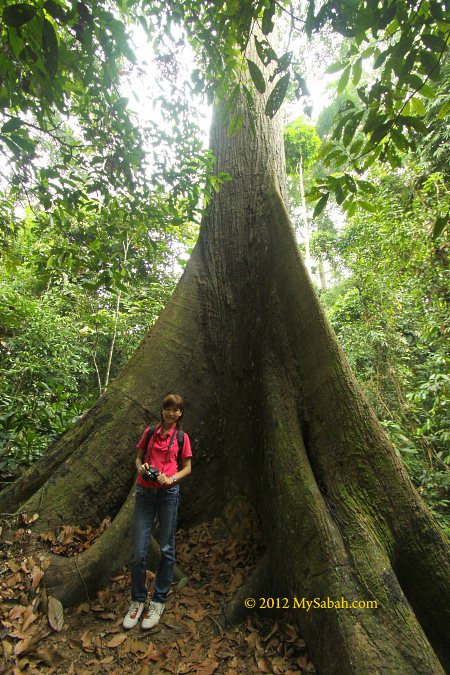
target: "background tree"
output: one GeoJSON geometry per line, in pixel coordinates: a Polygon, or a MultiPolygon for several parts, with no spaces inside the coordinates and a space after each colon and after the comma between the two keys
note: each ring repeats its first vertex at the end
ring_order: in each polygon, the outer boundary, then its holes
{"type": "Polygon", "coordinates": [[[320,140],[313,127],[301,118],[297,118],[286,126],[284,130],[284,143],[287,175],[290,180],[291,214],[296,206],[300,213],[300,219],[305,246],[305,263],[310,275],[312,271],[311,260],[311,226],[308,218],[305,194],[305,174],[314,162],[320,142],[320,140]]]}

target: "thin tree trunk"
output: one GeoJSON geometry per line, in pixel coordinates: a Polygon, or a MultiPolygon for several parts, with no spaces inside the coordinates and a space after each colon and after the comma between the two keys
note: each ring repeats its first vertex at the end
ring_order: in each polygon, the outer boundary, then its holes
{"type": "Polygon", "coordinates": [[[311,232],[310,225],[308,220],[303,175],[303,159],[301,155],[298,167],[299,186],[301,199],[301,210],[305,243],[305,264],[309,274],[312,276],[311,249],[311,232]]]}
{"type": "Polygon", "coordinates": [[[327,289],[327,283],[325,271],[323,258],[323,254],[319,253],[318,269],[319,271],[320,286],[322,291],[326,291],[327,289]]]}
{"type": "MultiPolygon", "coordinates": [[[[113,334],[109,351],[107,366],[106,370],[103,390],[106,390],[109,384],[110,374],[112,362],[117,334],[118,324],[120,308],[121,297],[122,293],[120,289],[117,292],[116,305],[114,319],[114,325],[113,334]]],[[[129,246],[130,242],[127,233],[125,242],[123,242],[124,256],[123,264],[125,265],[127,261],[129,246]]]]}

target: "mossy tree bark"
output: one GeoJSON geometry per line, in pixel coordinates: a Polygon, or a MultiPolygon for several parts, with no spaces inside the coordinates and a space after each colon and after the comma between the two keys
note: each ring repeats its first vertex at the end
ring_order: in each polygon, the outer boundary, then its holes
{"type": "MultiPolygon", "coordinates": [[[[408,479],[406,471],[360,391],[322,311],[299,254],[284,203],[284,163],[280,130],[260,112],[257,118],[257,134],[253,138],[246,124],[238,136],[228,137],[217,113],[211,135],[218,171],[227,171],[234,177],[212,201],[190,261],[172,299],[121,375],[82,420],[15,484],[0,495],[0,508],[9,512],[17,509],[41,515],[34,527],[44,529],[65,523],[96,524],[109,514],[115,518],[93,550],[79,556],[77,562],[55,559],[45,575],[50,592],[68,604],[99,584],[126,559],[132,509],[135,445],[149,419],[157,416],[160,399],[170,389],[180,390],[187,402],[186,424],[195,448],[194,471],[183,487],[182,524],[218,515],[235,495],[246,495],[260,515],[267,551],[246,592],[268,590],[273,597],[363,600],[378,600],[378,609],[296,610],[295,617],[322,673],[443,673],[448,626],[449,562],[447,542],[408,479]],[[74,564],[82,581],[73,589],[74,564]]],[[[240,601],[230,605],[230,617],[240,615],[240,601]]]]}

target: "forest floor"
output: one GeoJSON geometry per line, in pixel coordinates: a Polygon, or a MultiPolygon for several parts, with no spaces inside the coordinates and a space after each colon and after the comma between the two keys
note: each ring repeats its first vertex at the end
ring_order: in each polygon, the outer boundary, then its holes
{"type": "MultiPolygon", "coordinates": [[[[121,623],[128,607],[130,582],[128,570],[117,572],[95,598],[87,599],[75,607],[63,609],[59,602],[45,597],[45,568],[49,559],[42,555],[42,542],[54,553],[71,555],[90,546],[101,531],[66,526],[57,534],[40,535],[40,554],[36,554],[30,520],[15,532],[0,528],[0,636],[2,649],[0,672],[18,675],[22,673],[88,674],[97,673],[149,675],[159,673],[213,675],[236,675],[240,673],[268,673],[289,675],[293,673],[315,673],[305,643],[298,634],[289,614],[250,614],[240,625],[229,628],[223,626],[223,608],[253,569],[263,550],[249,523],[251,519],[241,515],[234,520],[240,531],[220,519],[177,533],[177,563],[188,576],[172,586],[165,611],[157,627],[144,632],[139,625],[125,633],[121,623]]],[[[150,585],[154,575],[148,572],[150,585]]]]}

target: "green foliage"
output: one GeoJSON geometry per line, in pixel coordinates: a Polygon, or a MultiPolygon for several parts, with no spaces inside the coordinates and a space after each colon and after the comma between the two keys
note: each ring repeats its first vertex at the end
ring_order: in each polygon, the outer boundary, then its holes
{"type": "Polygon", "coordinates": [[[405,0],[385,2],[379,5],[365,1],[346,3],[336,0],[328,0],[310,22],[310,32],[319,31],[328,23],[345,38],[348,48],[338,61],[329,68],[329,72],[341,73],[337,85],[338,94],[344,94],[350,82],[358,95],[346,98],[339,108],[331,138],[322,148],[322,159],[332,173],[338,167],[345,167],[340,175],[330,175],[318,184],[312,196],[316,201],[329,192],[335,193],[343,207],[351,215],[357,206],[364,206],[364,199],[357,201],[357,191],[365,192],[365,186],[350,182],[345,178],[352,170],[362,174],[377,161],[386,163],[393,168],[401,167],[403,152],[417,150],[423,137],[430,133],[430,121],[427,117],[431,102],[435,101],[439,87],[443,94],[437,112],[443,120],[448,114],[448,85],[442,90],[450,36],[448,13],[437,3],[422,3],[418,6],[405,0]]]}
{"type": "Polygon", "coordinates": [[[446,277],[448,273],[448,248],[443,242],[437,243],[429,236],[437,209],[449,207],[450,195],[446,189],[442,174],[434,174],[419,184],[417,172],[411,169],[399,176],[379,174],[375,178],[378,192],[372,198],[374,214],[359,209],[341,231],[317,243],[340,281],[321,296],[332,324],[351,364],[394,444],[407,463],[412,478],[444,526],[449,502],[450,468],[448,412],[447,408],[450,380],[447,342],[448,292],[446,277]]]}
{"type": "Polygon", "coordinates": [[[296,175],[298,172],[298,167],[300,160],[302,163],[303,171],[307,172],[315,160],[320,143],[320,139],[316,132],[315,127],[308,123],[302,117],[298,117],[284,128],[284,143],[286,162],[286,170],[289,175],[296,175]]]}
{"type": "Polygon", "coordinates": [[[82,383],[88,373],[89,351],[86,344],[80,341],[78,327],[72,317],[63,312],[63,301],[57,289],[48,292],[39,298],[29,289],[34,282],[16,269],[15,279],[4,277],[0,280],[1,352],[0,383],[1,398],[0,413],[0,441],[2,448],[0,466],[0,473],[14,470],[18,464],[28,465],[40,456],[49,443],[68,428],[90,402],[82,393],[82,383]]]}
{"type": "Polygon", "coordinates": [[[10,222],[0,267],[0,350],[2,354],[0,373],[0,440],[3,458],[0,467],[0,474],[6,475],[38,458],[51,441],[64,432],[107,386],[154,322],[173,291],[175,279],[196,236],[197,230],[186,217],[186,200],[173,201],[172,195],[161,195],[150,209],[145,203],[139,207],[119,198],[110,201],[107,206],[98,203],[94,211],[88,202],[69,220],[65,209],[54,209],[51,215],[30,213],[26,219],[10,222]]]}

